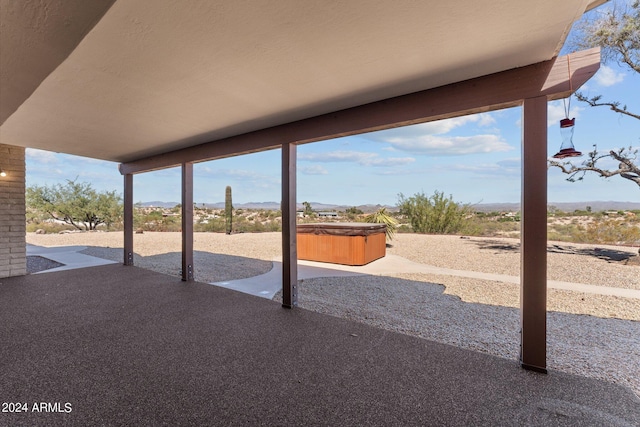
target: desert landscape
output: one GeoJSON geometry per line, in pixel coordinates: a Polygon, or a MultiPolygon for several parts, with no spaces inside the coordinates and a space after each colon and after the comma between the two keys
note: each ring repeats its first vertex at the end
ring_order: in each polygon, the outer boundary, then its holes
{"type": "MultiPolygon", "coordinates": [[[[382,328],[516,360],[519,353],[519,286],[516,280],[500,281],[456,275],[455,271],[499,274],[518,278],[520,266],[519,240],[507,238],[408,234],[397,234],[386,253],[415,262],[451,270],[450,274],[405,273],[401,271],[385,276],[323,277],[300,281],[299,307],[374,325],[382,328]]],[[[602,379],[630,387],[640,396],[640,298],[600,294],[600,287],[640,291],[640,266],[636,263],[638,248],[630,247],[548,242],[548,280],[582,285],[587,292],[548,288],[548,368],[602,379]]],[[[267,273],[281,256],[281,234],[276,232],[262,233],[194,233],[194,267],[196,280],[207,283],[240,279],[267,273]]],[[[134,236],[134,265],[178,277],[181,267],[181,234],[172,232],[146,232],[134,236]]],[[[64,234],[27,234],[27,244],[41,246],[87,246],[81,253],[120,262],[123,255],[123,232],[79,232],[64,234]]]]}

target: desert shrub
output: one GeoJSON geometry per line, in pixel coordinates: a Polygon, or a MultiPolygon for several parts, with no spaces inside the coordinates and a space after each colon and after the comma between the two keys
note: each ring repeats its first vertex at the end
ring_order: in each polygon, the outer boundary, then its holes
{"type": "Polygon", "coordinates": [[[245,220],[247,221],[242,221],[238,223],[236,227],[235,232],[244,233],[253,233],[262,232],[266,231],[266,227],[262,223],[258,221],[251,221],[245,220]]]}
{"type": "Polygon", "coordinates": [[[465,221],[460,231],[463,234],[475,236],[499,236],[520,231],[520,223],[515,221],[501,222],[494,218],[478,216],[473,216],[465,221]]]}
{"type": "Polygon", "coordinates": [[[44,230],[48,234],[55,234],[61,231],[70,230],[76,230],[76,228],[70,225],[53,222],[45,221],[40,222],[31,222],[26,224],[26,232],[34,232],[40,229],[44,230]]]}
{"type": "Polygon", "coordinates": [[[248,220],[244,218],[237,222],[234,228],[234,232],[239,233],[250,233],[273,232],[277,232],[281,231],[281,226],[280,222],[276,221],[270,221],[248,220]]]}
{"type": "Polygon", "coordinates": [[[482,236],[487,235],[485,226],[484,221],[479,221],[473,218],[465,221],[458,233],[471,236],[482,236]]]}
{"type": "Polygon", "coordinates": [[[138,210],[134,210],[134,228],[146,231],[169,232],[181,231],[181,215],[165,215],[161,210],[153,210],[145,213],[145,212],[138,210]]]}
{"type": "Polygon", "coordinates": [[[548,227],[548,234],[547,236],[548,240],[565,241],[569,242],[584,243],[588,243],[587,237],[585,234],[585,228],[579,224],[573,222],[569,224],[555,224],[548,227]]]}
{"type": "Polygon", "coordinates": [[[518,222],[521,220],[520,215],[520,214],[515,215],[517,216],[502,216],[497,219],[497,222],[518,222]]]}
{"type": "Polygon", "coordinates": [[[282,214],[281,210],[278,210],[274,211],[269,211],[268,218],[271,219],[275,219],[282,216],[282,214]]]}
{"type": "Polygon", "coordinates": [[[219,217],[217,218],[209,218],[205,221],[202,221],[198,223],[194,224],[194,231],[199,232],[216,232],[221,233],[226,231],[226,223],[224,217],[219,217]]]}
{"type": "Polygon", "coordinates": [[[411,224],[400,224],[397,229],[396,231],[399,233],[412,233],[413,231],[410,225],[411,224]]]}
{"type": "Polygon", "coordinates": [[[640,226],[616,220],[608,219],[610,220],[597,220],[588,225],[584,233],[588,242],[595,243],[626,244],[635,245],[640,243],[640,226]]]}
{"type": "Polygon", "coordinates": [[[401,214],[408,218],[414,232],[423,233],[446,234],[452,234],[458,232],[462,229],[465,219],[471,212],[471,208],[467,205],[462,205],[453,201],[452,196],[445,197],[443,192],[439,192],[436,190],[432,196],[427,196],[423,193],[416,193],[414,196],[407,198],[400,192],[399,197],[398,206],[401,214]]]}

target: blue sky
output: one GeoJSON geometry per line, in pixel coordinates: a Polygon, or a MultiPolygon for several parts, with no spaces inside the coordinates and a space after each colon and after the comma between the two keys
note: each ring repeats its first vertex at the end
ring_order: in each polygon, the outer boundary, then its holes
{"type": "MultiPolygon", "coordinates": [[[[452,196],[457,202],[470,203],[519,202],[520,198],[521,130],[521,108],[503,110],[298,146],[298,203],[303,201],[349,205],[370,204],[396,205],[399,193],[409,196],[419,192],[431,194],[436,190],[452,196]]],[[[232,185],[234,203],[280,201],[280,150],[259,153],[197,164],[194,168],[194,201],[198,203],[224,201],[225,186],[232,185]]],[[[50,185],[78,177],[80,181],[90,181],[97,190],[122,190],[123,181],[115,163],[31,149],[27,149],[27,185],[50,185]]],[[[640,121],[614,113],[603,107],[593,108],[574,99],[570,103],[570,117],[577,118],[573,140],[577,150],[586,154],[596,143],[599,151],[632,146],[640,149],[640,121]]],[[[633,182],[617,177],[606,179],[588,173],[582,182],[570,183],[557,168],[550,168],[548,178],[548,198],[550,203],[590,201],[627,201],[640,202],[640,189],[633,182]]],[[[613,63],[608,63],[580,90],[588,96],[603,95],[603,100],[619,100],[632,112],[640,113],[640,75],[613,63]]],[[[175,168],[134,176],[134,201],[180,201],[180,170],[175,168]]],[[[553,155],[560,148],[559,120],[565,117],[563,101],[549,102],[548,155],[553,155]]],[[[616,168],[617,164],[603,162],[602,167],[616,168]]]]}

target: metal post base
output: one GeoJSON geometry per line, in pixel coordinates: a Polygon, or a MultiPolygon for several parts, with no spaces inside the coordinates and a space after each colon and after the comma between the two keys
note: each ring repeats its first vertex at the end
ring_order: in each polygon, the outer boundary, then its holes
{"type": "Polygon", "coordinates": [[[524,363],[520,363],[520,364],[523,369],[535,372],[544,374],[548,374],[548,372],[546,368],[536,367],[538,366],[529,365],[524,363]]]}

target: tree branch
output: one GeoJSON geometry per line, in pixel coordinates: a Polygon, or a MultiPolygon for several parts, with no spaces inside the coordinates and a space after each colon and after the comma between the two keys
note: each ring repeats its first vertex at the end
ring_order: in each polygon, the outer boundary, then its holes
{"type": "Polygon", "coordinates": [[[617,113],[623,114],[640,120],[640,115],[635,114],[628,111],[624,108],[619,108],[619,102],[598,102],[601,96],[597,96],[590,99],[583,95],[582,93],[576,92],[575,95],[578,100],[587,103],[593,107],[603,106],[607,106],[613,111],[617,113]]]}
{"type": "Polygon", "coordinates": [[[630,158],[622,156],[622,149],[620,153],[616,153],[616,152],[612,150],[609,154],[615,159],[625,165],[628,171],[636,175],[640,176],[640,167],[636,166],[630,158]]]}
{"type": "MultiPolygon", "coordinates": [[[[568,181],[572,182],[583,179],[586,172],[590,171],[596,173],[604,178],[608,178],[618,175],[635,183],[640,187],[640,168],[634,164],[635,156],[633,158],[624,156],[625,149],[621,149],[617,152],[612,150],[607,154],[599,155],[595,149],[589,155],[589,159],[579,166],[574,165],[570,162],[558,162],[554,160],[549,160],[549,166],[558,167],[561,171],[569,176],[568,181]],[[597,167],[595,162],[606,157],[611,157],[620,162],[618,169],[614,170],[608,170],[597,167]]],[[[637,151],[631,153],[635,155],[637,151]]]]}
{"type": "Polygon", "coordinates": [[[633,59],[627,48],[624,44],[621,44],[618,49],[620,54],[622,57],[622,61],[626,64],[633,70],[638,73],[640,73],[640,64],[636,63],[633,59]]]}

